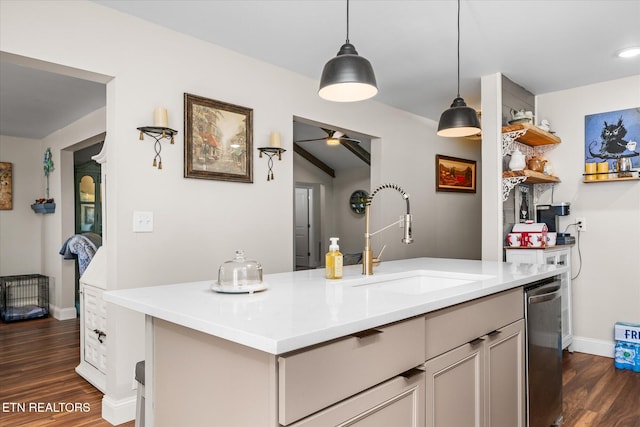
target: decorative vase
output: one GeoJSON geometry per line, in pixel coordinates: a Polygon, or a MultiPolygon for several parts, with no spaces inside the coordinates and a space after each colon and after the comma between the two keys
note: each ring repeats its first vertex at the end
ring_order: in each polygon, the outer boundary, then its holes
{"type": "Polygon", "coordinates": [[[508,166],[511,171],[515,171],[522,170],[526,167],[525,155],[517,148],[511,153],[511,159],[508,166]]]}

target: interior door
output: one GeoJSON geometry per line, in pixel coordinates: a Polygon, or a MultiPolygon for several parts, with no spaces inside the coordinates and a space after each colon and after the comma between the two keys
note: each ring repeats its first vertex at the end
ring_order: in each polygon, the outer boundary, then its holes
{"type": "Polygon", "coordinates": [[[101,182],[101,165],[92,160],[75,167],[75,186],[76,234],[87,232],[91,232],[102,235],[101,200],[100,184],[101,182]]]}
{"type": "Polygon", "coordinates": [[[310,257],[309,234],[310,229],[309,212],[310,188],[296,187],[295,192],[295,243],[296,265],[296,270],[300,267],[307,268],[310,266],[309,261],[310,257]]]}

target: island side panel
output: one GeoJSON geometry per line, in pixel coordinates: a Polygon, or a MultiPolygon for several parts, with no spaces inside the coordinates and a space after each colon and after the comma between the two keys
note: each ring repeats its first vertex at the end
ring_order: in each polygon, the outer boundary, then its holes
{"type": "Polygon", "coordinates": [[[153,399],[155,427],[196,426],[277,426],[277,369],[275,356],[270,354],[162,320],[154,318],[154,364],[153,399]]]}

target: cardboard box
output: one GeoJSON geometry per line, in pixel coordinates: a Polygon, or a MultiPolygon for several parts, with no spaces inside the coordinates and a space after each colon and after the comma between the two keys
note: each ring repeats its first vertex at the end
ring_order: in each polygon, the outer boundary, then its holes
{"type": "Polygon", "coordinates": [[[548,228],[545,223],[536,223],[528,222],[526,223],[516,223],[512,228],[512,233],[519,233],[521,242],[520,246],[525,247],[531,247],[546,248],[547,244],[547,236],[548,228]]]}

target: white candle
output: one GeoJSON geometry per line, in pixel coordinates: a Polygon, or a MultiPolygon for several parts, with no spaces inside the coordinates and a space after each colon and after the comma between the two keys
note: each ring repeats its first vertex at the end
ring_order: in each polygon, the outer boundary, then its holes
{"type": "Polygon", "coordinates": [[[281,147],[280,134],[279,132],[272,132],[270,136],[270,146],[272,147],[279,148],[281,147]]]}
{"type": "Polygon", "coordinates": [[[167,109],[163,108],[156,108],[154,111],[154,126],[157,127],[162,127],[167,128],[168,126],[168,116],[167,109]]]}

